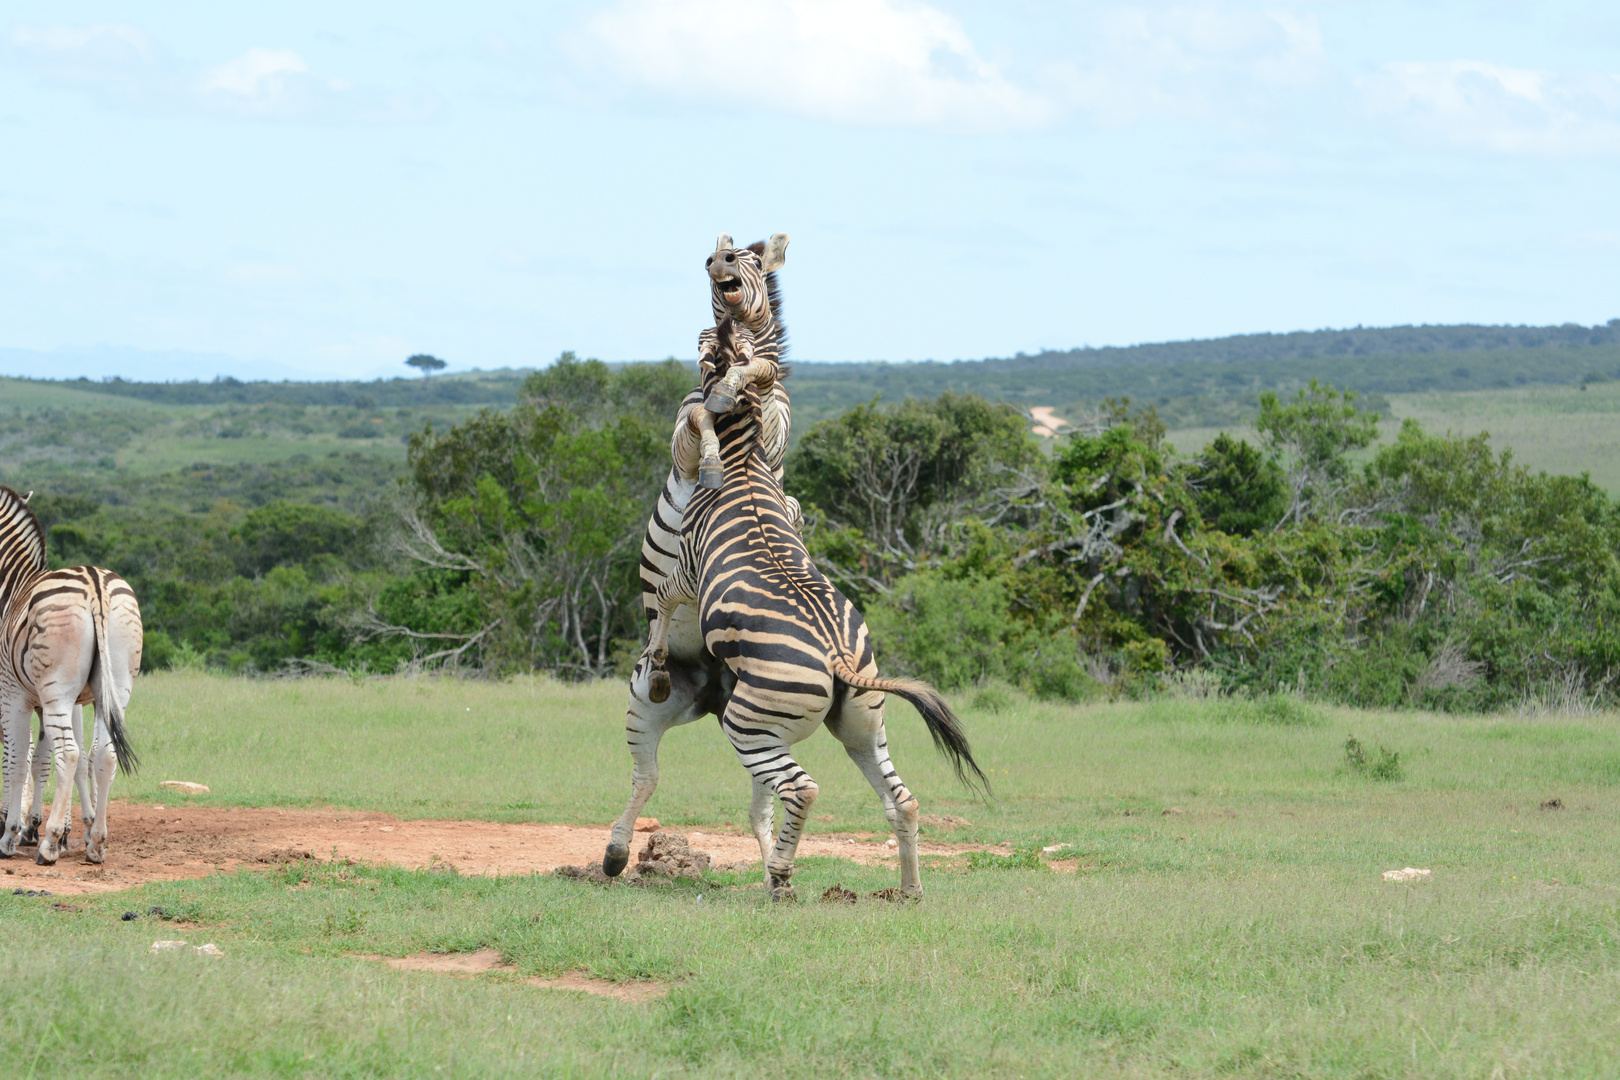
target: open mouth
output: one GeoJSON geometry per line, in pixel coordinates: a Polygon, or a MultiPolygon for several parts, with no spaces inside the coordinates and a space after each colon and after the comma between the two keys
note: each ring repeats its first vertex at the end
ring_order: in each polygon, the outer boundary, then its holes
{"type": "Polygon", "coordinates": [[[741,300],[742,286],[740,279],[736,278],[730,278],[718,282],[717,285],[723,299],[730,304],[741,300]]]}

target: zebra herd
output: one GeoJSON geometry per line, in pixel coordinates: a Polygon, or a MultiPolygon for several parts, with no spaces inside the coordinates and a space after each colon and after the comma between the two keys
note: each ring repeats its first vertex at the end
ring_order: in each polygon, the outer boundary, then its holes
{"type": "MultiPolygon", "coordinates": [[[[680,404],[671,443],[673,465],[645,533],[639,570],[650,641],[631,674],[626,729],[633,762],[631,800],[613,827],[602,868],[613,877],[626,868],[634,822],[657,786],[659,742],[668,729],[714,714],[752,780],[751,818],[772,899],[791,897],[794,855],[819,788],[792,755],[792,746],[825,725],[874,788],[896,837],[903,894],[920,896],[917,802],[890,760],[884,721],[885,694],[895,693],[913,705],[961,780],[988,786],[958,720],[935,689],[915,680],[880,677],[864,618],[816,567],[803,544],[800,506],[783,488],[783,462],[791,422],[778,277],[790,238],[784,233],[742,248],[723,233],[707,263],[714,323],[699,334],[701,382],[680,404]],[[772,825],[777,797],[786,816],[778,832],[772,825]]],[[[4,792],[0,807],[0,858],[37,839],[39,864],[54,863],[66,847],[73,787],[78,789],[89,862],[105,859],[108,796],[114,771],[135,764],[122,721],[142,653],[141,617],[134,592],[118,574],[92,567],[47,571],[44,531],[24,495],[0,485],[0,733],[4,740],[4,792]],[[48,819],[43,812],[42,793],[53,760],[58,780],[48,819]],[[83,749],[83,704],[95,705],[95,727],[88,753],[83,749]],[[40,717],[39,740],[31,752],[29,719],[40,717]]]]}
{"type": "Polygon", "coordinates": [[[713,713],[752,779],[751,825],[760,846],[766,886],[774,900],[791,896],[794,855],[818,786],[793,757],[791,747],[825,724],[876,791],[897,840],[903,894],[921,895],[917,850],[918,804],[890,761],[883,713],[886,692],[898,694],[914,706],[961,779],[987,783],[957,719],[934,688],[915,680],[879,677],[864,618],[816,567],[803,546],[799,505],[781,488],[789,415],[784,379],[785,334],[775,273],[784,263],[787,235],[738,249],[724,233],[707,262],[716,325],[699,334],[702,383],[681,405],[672,442],[674,464],[644,539],[641,566],[643,605],[652,625],[647,646],[632,674],[626,728],[633,760],[632,799],[614,826],[602,868],[611,877],[625,869],[635,819],[656,787],[658,743],[667,729],[713,713]],[[779,796],[786,819],[773,839],[773,810],[779,796]]]}

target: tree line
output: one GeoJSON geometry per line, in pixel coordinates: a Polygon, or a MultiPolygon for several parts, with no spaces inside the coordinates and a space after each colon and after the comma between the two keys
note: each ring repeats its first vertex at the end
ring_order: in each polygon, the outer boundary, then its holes
{"type": "MultiPolygon", "coordinates": [[[[1391,443],[1375,446],[1376,418],[1355,394],[1314,382],[1290,394],[1263,393],[1251,420],[1255,443],[1223,434],[1194,456],[1175,452],[1154,409],[1107,401],[1080,430],[1043,448],[1018,409],[966,393],[857,406],[805,429],[788,456],[786,486],[805,508],[807,543],[822,569],[868,614],[886,669],[924,677],[949,690],[1000,679],[1040,696],[1080,699],[1164,691],[1297,692],[1352,704],[1472,710],[1613,703],[1620,666],[1620,508],[1584,478],[1531,473],[1486,439],[1435,435],[1408,421],[1391,443]]],[[[244,671],[449,669],[496,674],[544,669],[572,679],[616,676],[638,652],[644,632],[637,571],[643,527],[668,469],[669,424],[692,376],[681,363],[609,366],[569,355],[524,380],[517,404],[410,437],[408,475],[358,510],[276,498],[240,515],[123,517],[42,497],[57,565],[95,560],[133,581],[146,611],[151,666],[211,666],[244,671]]]]}

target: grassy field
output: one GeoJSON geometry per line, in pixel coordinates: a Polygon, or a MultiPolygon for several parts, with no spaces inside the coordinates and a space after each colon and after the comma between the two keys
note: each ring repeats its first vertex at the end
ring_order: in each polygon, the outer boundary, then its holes
{"type": "MultiPolygon", "coordinates": [[[[1620,734],[1613,717],[1471,718],[1179,701],[1077,707],[1040,704],[994,690],[964,697],[961,710],[998,793],[988,804],[957,789],[909,709],[890,709],[896,763],[929,812],[968,818],[948,839],[1075,845],[1079,873],[941,863],[923,868],[927,895],[917,906],[815,904],[811,899],[836,880],[863,892],[893,883],[894,871],[814,858],[800,864],[801,904],[769,906],[747,878],[723,874],[664,890],[601,889],[550,878],[483,879],[330,864],[169,884],[85,900],[71,913],[34,898],[0,897],[7,947],[0,951],[0,1074],[99,1076],[949,1076],[1606,1077],[1620,1069],[1620,734]],[[496,947],[519,971],[465,980],[397,972],[349,955],[481,948],[496,947]],[[632,1005],[528,987],[517,976],[574,971],[672,984],[662,1003],[632,1005]],[[1375,780],[1345,763],[1348,735],[1399,754],[1399,779],[1375,780]],[[224,960],[148,953],[154,935],[218,941],[224,960]],[[155,903],[203,927],[183,934],[116,916],[155,903]],[[1380,870],[1432,866],[1434,880],[1415,886],[1382,883],[1380,870]]],[[[621,686],[519,681],[250,682],[178,672],[142,679],[130,715],[144,772],[119,781],[120,796],[156,796],[155,781],[176,776],[211,784],[211,804],[332,803],[423,815],[606,823],[627,796],[621,686]]],[[[748,784],[713,724],[672,732],[652,812],[668,823],[742,822],[748,784]]],[[[801,758],[822,786],[812,830],[882,827],[871,792],[825,733],[803,745],[801,758]]]]}
{"type": "MultiPolygon", "coordinates": [[[[1589,472],[1595,485],[1620,498],[1620,380],[1587,386],[1549,386],[1477,391],[1388,395],[1388,418],[1383,427],[1384,439],[1392,438],[1402,419],[1415,418],[1430,432],[1470,435],[1488,431],[1494,447],[1513,450],[1515,459],[1535,470],[1570,475],[1589,472]]],[[[1198,451],[1223,429],[1217,426],[1172,430],[1168,440],[1185,454],[1198,451]]],[[[1253,432],[1240,426],[1225,429],[1252,439],[1253,432]]]]}

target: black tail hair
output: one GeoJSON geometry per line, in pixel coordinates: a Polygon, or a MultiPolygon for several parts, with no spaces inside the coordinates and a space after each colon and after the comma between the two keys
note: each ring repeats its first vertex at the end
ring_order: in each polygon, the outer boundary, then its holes
{"type": "Polygon", "coordinates": [[[856,673],[846,663],[837,674],[842,681],[855,687],[897,694],[911,704],[922,717],[936,747],[951,763],[958,780],[971,790],[977,787],[987,796],[993,795],[989,779],[972,755],[968,740],[960,721],[939,692],[927,682],[906,678],[865,677],[856,673]]]}

